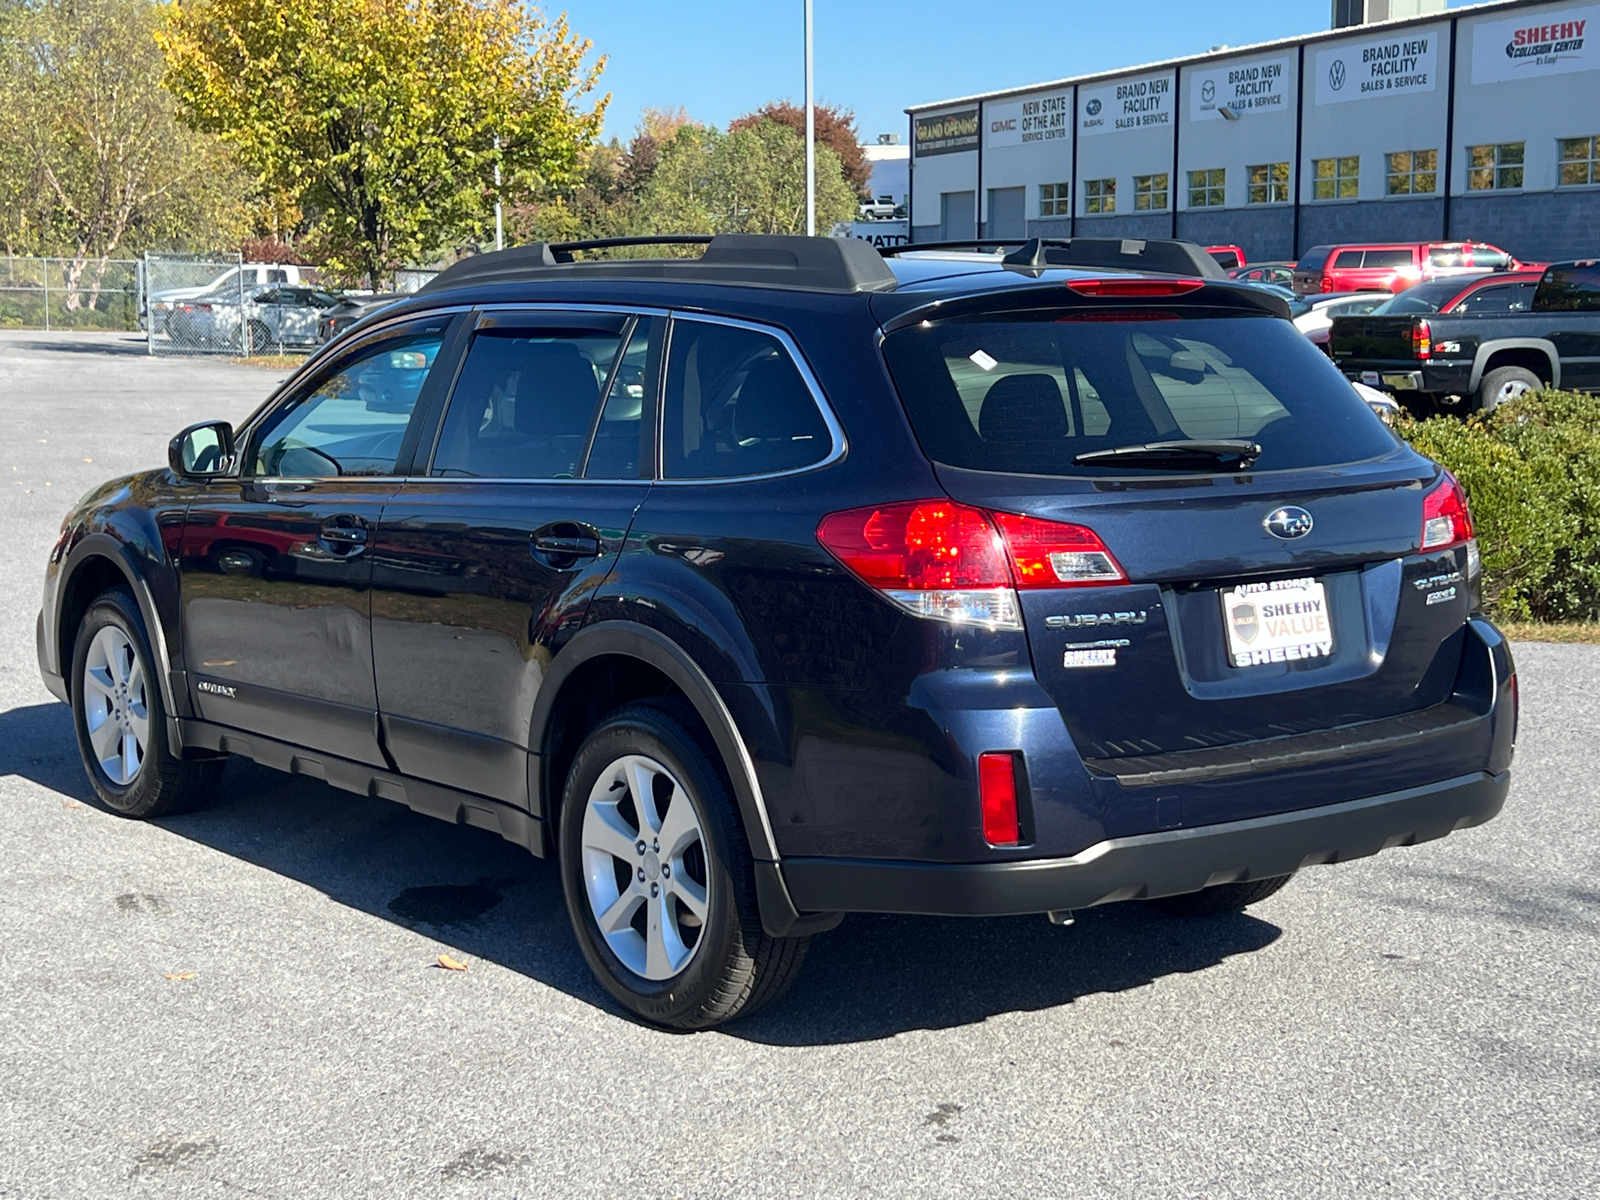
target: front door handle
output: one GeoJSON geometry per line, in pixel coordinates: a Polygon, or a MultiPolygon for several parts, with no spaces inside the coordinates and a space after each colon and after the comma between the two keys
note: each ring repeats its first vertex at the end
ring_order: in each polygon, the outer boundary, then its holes
{"type": "Polygon", "coordinates": [[[319,540],[325,549],[339,557],[353,557],[363,552],[368,541],[368,530],[361,518],[344,515],[329,518],[323,522],[319,534],[319,540]]]}

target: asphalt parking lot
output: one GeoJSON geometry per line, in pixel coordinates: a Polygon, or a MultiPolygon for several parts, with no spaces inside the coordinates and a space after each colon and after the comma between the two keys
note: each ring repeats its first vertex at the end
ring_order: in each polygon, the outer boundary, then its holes
{"type": "Polygon", "coordinates": [[[129,336],[0,332],[0,562],[7,600],[0,608],[0,1197],[499,1197],[580,1196],[1589,1197],[1600,1191],[1600,827],[1592,762],[1600,728],[1600,646],[1519,645],[1524,715],[1511,798],[1498,821],[1444,840],[1306,874],[1246,915],[1184,922],[1128,904],[1090,911],[1067,929],[1038,918],[978,921],[855,916],[816,942],[796,989],[772,1009],[713,1033],[666,1035],[628,1021],[590,978],[566,922],[555,870],[492,836],[234,761],[211,808],[155,824],[125,822],[97,806],[78,763],[68,711],[38,683],[32,636],[44,559],[65,509],[96,481],[162,462],[168,437],[195,419],[244,417],[284,373],[218,363],[148,359],[129,336]],[[441,952],[466,962],[465,973],[438,969],[441,952]]]}

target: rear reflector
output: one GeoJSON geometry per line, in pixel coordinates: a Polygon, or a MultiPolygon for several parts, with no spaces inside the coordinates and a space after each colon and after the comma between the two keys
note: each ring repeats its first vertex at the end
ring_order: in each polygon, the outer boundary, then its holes
{"type": "Polygon", "coordinates": [[[1117,278],[1071,280],[1065,285],[1071,290],[1081,295],[1099,297],[1150,297],[1184,295],[1204,286],[1204,281],[1189,279],[1117,278]]]}
{"type": "Polygon", "coordinates": [[[1017,846],[1020,842],[1020,833],[1015,772],[1015,755],[1003,752],[987,752],[979,755],[980,802],[985,841],[994,846],[1017,846]]]}
{"type": "Polygon", "coordinates": [[[1444,471],[1438,485],[1424,497],[1423,523],[1420,548],[1425,551],[1447,548],[1467,542],[1474,537],[1474,532],[1466,496],[1460,484],[1450,472],[1444,471]]]}
{"type": "Polygon", "coordinates": [[[998,629],[1022,629],[1017,589],[1080,587],[1128,582],[1127,577],[1096,533],[1086,527],[985,510],[943,498],[851,509],[826,516],[816,533],[820,544],[863,581],[913,615],[998,629]]]}

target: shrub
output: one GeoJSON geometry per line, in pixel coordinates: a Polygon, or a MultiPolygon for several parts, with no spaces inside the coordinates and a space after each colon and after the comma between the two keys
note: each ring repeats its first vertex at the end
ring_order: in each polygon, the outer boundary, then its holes
{"type": "Polygon", "coordinates": [[[1450,416],[1401,422],[1399,432],[1413,447],[1449,468],[1466,488],[1483,557],[1485,602],[1493,616],[1510,621],[1575,621],[1600,619],[1600,396],[1546,391],[1527,395],[1465,420],[1450,416]]]}

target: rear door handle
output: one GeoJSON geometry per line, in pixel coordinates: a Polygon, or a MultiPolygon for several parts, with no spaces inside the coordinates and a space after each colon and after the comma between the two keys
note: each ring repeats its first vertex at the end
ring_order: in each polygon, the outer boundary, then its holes
{"type": "Polygon", "coordinates": [[[558,558],[567,558],[571,559],[599,557],[601,544],[597,538],[585,535],[567,536],[542,533],[534,535],[532,549],[535,554],[558,558]]]}
{"type": "Polygon", "coordinates": [[[353,557],[363,552],[368,541],[368,530],[361,518],[344,515],[329,518],[323,522],[319,534],[319,540],[330,553],[343,557],[353,557]]]}

